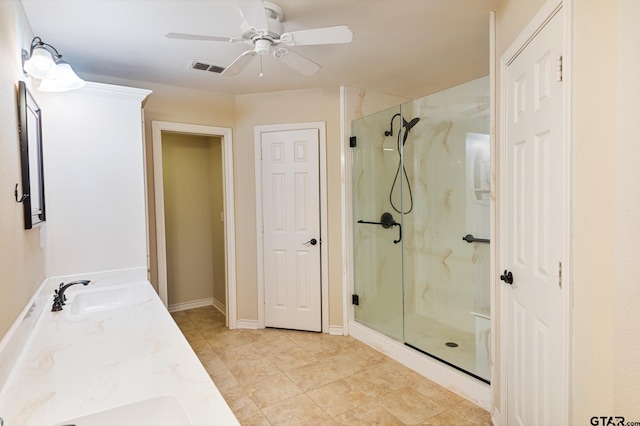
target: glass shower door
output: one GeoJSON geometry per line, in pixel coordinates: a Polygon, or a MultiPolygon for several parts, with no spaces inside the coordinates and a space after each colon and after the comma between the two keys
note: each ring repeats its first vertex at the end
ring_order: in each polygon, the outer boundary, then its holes
{"type": "Polygon", "coordinates": [[[355,320],[485,382],[490,381],[489,195],[490,197],[489,78],[484,77],[351,122],[357,145],[353,148],[354,280],[358,303],[355,307],[355,320]]]}
{"type": "Polygon", "coordinates": [[[490,376],[490,323],[489,272],[490,258],[489,241],[490,150],[489,127],[489,78],[481,78],[411,102],[402,106],[403,111],[411,109],[414,116],[421,118],[404,146],[404,158],[411,182],[414,210],[404,217],[405,238],[404,247],[404,343],[488,383],[490,376]]]}
{"type": "MultiPolygon", "coordinates": [[[[384,136],[389,129],[390,118],[399,113],[401,108],[397,107],[353,121],[351,135],[356,137],[356,145],[353,149],[353,193],[355,290],[358,300],[355,310],[355,320],[379,332],[399,340],[403,340],[403,280],[401,228],[402,217],[389,206],[391,183],[394,179],[401,153],[396,148],[395,138],[384,136]]],[[[402,200],[401,188],[395,196],[402,200]]]]}

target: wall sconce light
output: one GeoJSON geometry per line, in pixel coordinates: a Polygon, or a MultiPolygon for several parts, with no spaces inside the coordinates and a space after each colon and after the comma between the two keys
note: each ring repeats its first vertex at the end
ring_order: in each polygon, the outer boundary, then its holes
{"type": "Polygon", "coordinates": [[[85,82],[75,74],[70,65],[62,59],[62,56],[53,46],[42,41],[41,37],[34,37],[31,43],[30,51],[22,50],[22,54],[23,70],[25,74],[42,80],[38,89],[41,91],[60,92],[71,90],[78,89],[84,86],[85,82]]]}

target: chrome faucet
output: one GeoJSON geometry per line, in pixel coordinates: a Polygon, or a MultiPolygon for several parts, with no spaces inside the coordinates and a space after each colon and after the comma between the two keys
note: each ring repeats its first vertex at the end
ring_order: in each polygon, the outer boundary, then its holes
{"type": "Polygon", "coordinates": [[[60,311],[63,309],[62,306],[65,305],[66,297],[64,294],[67,288],[77,284],[81,284],[85,286],[89,284],[91,280],[79,280],[75,281],[65,284],[60,282],[59,289],[54,290],[55,294],[54,295],[54,300],[52,308],[52,312],[60,311]]]}

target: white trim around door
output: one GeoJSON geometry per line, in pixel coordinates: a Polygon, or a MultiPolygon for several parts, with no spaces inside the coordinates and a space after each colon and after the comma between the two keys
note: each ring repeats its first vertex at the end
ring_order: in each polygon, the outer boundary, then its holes
{"type": "Polygon", "coordinates": [[[232,130],[228,128],[172,122],[152,121],[153,151],[157,247],[158,281],[159,295],[164,304],[168,307],[167,281],[166,244],[165,225],[162,156],[162,131],[208,136],[217,136],[222,138],[223,188],[224,188],[225,258],[226,286],[226,316],[227,326],[231,329],[236,328],[236,279],[234,185],[232,130]]]}
{"type": "Polygon", "coordinates": [[[326,122],[309,122],[303,123],[264,125],[254,126],[255,179],[256,185],[256,224],[257,256],[258,328],[265,328],[265,299],[263,233],[262,194],[260,188],[262,188],[262,167],[260,155],[261,151],[261,134],[267,132],[287,131],[311,129],[317,129],[319,137],[320,205],[321,275],[322,333],[329,333],[329,314],[328,303],[329,299],[328,278],[327,224],[328,226],[327,203],[326,170],[326,122]]]}

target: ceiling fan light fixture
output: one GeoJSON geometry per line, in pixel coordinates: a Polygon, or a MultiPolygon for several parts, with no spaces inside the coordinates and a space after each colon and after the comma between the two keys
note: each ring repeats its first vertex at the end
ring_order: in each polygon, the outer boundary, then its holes
{"type": "MultiPolygon", "coordinates": [[[[251,46],[251,50],[247,50],[241,54],[222,72],[221,76],[236,76],[249,64],[253,57],[258,56],[262,65],[262,58],[270,53],[285,64],[304,75],[310,76],[316,74],[322,68],[319,64],[295,51],[282,47],[282,45],[293,46],[322,45],[348,43],[352,41],[353,33],[347,25],[299,30],[285,33],[283,24],[284,12],[280,7],[270,2],[262,0],[235,0],[241,15],[244,19],[240,26],[242,33],[242,39],[235,39],[227,37],[177,33],[168,33],[164,36],[168,38],[187,40],[231,41],[235,42],[242,41],[251,46]]],[[[263,75],[261,66],[260,76],[263,75]]]]}
{"type": "Polygon", "coordinates": [[[258,39],[256,40],[255,41],[255,52],[259,55],[266,55],[270,53],[271,49],[272,42],[266,39],[258,39]]]}

